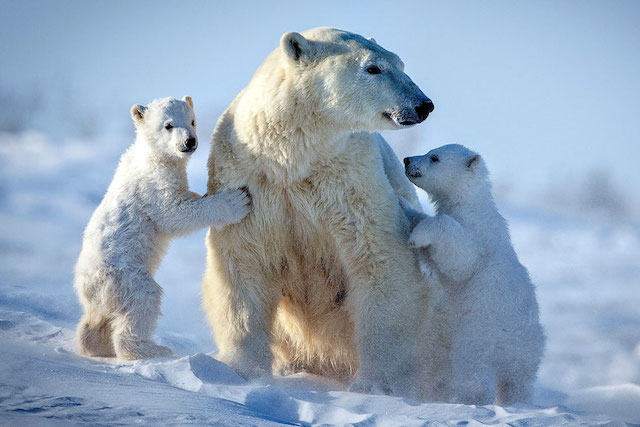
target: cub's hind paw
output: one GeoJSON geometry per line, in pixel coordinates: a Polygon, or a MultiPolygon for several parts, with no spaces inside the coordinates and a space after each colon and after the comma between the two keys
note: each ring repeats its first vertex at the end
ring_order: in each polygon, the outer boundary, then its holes
{"type": "Polygon", "coordinates": [[[116,347],[116,355],[118,359],[125,360],[133,360],[148,359],[160,357],[168,357],[173,355],[172,350],[168,347],[159,345],[149,341],[120,341],[116,347]]]}

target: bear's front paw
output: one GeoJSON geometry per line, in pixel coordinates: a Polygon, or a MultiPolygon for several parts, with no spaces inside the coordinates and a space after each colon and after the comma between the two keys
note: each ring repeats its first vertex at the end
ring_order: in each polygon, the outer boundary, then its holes
{"type": "Polygon", "coordinates": [[[390,387],[377,384],[378,383],[368,379],[358,378],[349,386],[348,391],[351,392],[364,394],[385,395],[390,395],[394,394],[392,389],[390,387]]]}
{"type": "Polygon", "coordinates": [[[260,381],[270,383],[273,379],[272,371],[265,366],[262,366],[266,364],[245,357],[237,356],[228,356],[217,354],[216,359],[228,365],[240,376],[247,380],[260,381]]]}
{"type": "Polygon", "coordinates": [[[117,358],[121,360],[133,360],[148,359],[160,357],[169,357],[173,355],[172,350],[166,346],[162,346],[148,340],[141,341],[133,339],[116,339],[115,348],[117,358]]]}
{"type": "Polygon", "coordinates": [[[251,210],[251,198],[247,188],[226,191],[216,194],[216,202],[221,213],[220,217],[213,226],[217,229],[220,229],[227,225],[240,222],[251,210]]]}
{"type": "Polygon", "coordinates": [[[422,221],[411,233],[408,241],[408,245],[413,248],[425,248],[432,244],[433,240],[431,230],[429,225],[426,221],[422,221]]]}

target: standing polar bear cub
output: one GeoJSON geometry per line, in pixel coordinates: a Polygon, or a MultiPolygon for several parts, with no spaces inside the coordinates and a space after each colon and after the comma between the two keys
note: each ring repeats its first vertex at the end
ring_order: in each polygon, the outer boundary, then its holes
{"type": "Polygon", "coordinates": [[[512,246],[506,222],[495,207],[485,164],[479,155],[460,145],[448,145],[432,150],[424,156],[405,158],[406,174],[413,183],[427,192],[435,204],[437,216],[424,218],[412,231],[409,241],[410,246],[424,249],[421,254],[431,271],[443,285],[449,297],[449,306],[456,308],[451,327],[454,332],[452,352],[456,401],[469,404],[489,404],[495,402],[501,405],[530,401],[532,388],[543,351],[544,343],[543,331],[540,324],[534,287],[525,268],[521,265],[512,246]]]}
{"type": "Polygon", "coordinates": [[[385,174],[385,161],[401,165],[382,137],[368,132],[386,129],[398,129],[421,123],[433,109],[433,104],[409,78],[399,57],[371,40],[342,30],[320,28],[300,33],[285,33],[278,47],[266,58],[251,80],[222,115],[214,131],[209,166],[209,192],[247,186],[252,196],[253,210],[241,223],[220,230],[210,229],[207,238],[207,264],[203,285],[203,301],[219,351],[218,357],[245,377],[254,378],[303,370],[340,379],[357,391],[407,395],[421,399],[435,399],[424,367],[433,349],[425,349],[425,328],[430,331],[430,293],[421,282],[419,266],[406,242],[410,226],[399,205],[399,196],[415,202],[415,190],[391,163],[386,169],[393,179],[385,174]]]}
{"type": "Polygon", "coordinates": [[[82,248],[76,267],[74,285],[83,308],[84,314],[77,328],[76,343],[78,353],[88,356],[116,357],[127,360],[171,355],[171,349],[154,343],[152,337],[160,312],[162,290],[153,277],[172,237],[189,233],[210,225],[218,228],[241,220],[249,212],[249,199],[245,192],[236,190],[203,197],[188,190],[186,162],[197,147],[195,118],[191,98],[186,96],[181,100],[167,98],[155,100],[147,106],[134,105],[131,110],[137,133],[136,141],[123,155],[107,193],[93,214],[85,230],[82,248]]]}

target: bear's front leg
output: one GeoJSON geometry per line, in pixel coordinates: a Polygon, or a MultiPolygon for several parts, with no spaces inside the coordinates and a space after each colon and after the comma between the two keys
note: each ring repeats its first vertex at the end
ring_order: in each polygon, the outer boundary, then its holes
{"type": "Polygon", "coordinates": [[[250,196],[246,190],[227,190],[214,194],[201,196],[196,193],[186,192],[176,195],[174,199],[167,200],[157,206],[152,204],[149,213],[155,223],[167,234],[171,236],[178,236],[188,234],[208,226],[220,229],[228,225],[240,222],[250,210],[251,202],[250,196]]]}
{"type": "MultiPolygon", "coordinates": [[[[422,368],[418,362],[418,338],[417,333],[419,329],[420,315],[415,306],[415,301],[410,301],[404,297],[395,298],[391,295],[402,291],[401,287],[385,286],[376,279],[366,278],[352,278],[352,297],[355,301],[354,308],[355,327],[360,366],[356,380],[351,385],[349,390],[354,392],[402,396],[420,400],[420,386],[417,382],[422,368]]],[[[388,277],[387,284],[393,280],[388,277]]]]}
{"type": "Polygon", "coordinates": [[[399,205],[393,200],[372,200],[367,206],[360,206],[356,201],[341,205],[352,207],[346,212],[327,214],[327,218],[331,218],[338,251],[342,260],[349,286],[347,300],[354,319],[360,367],[357,378],[349,390],[360,392],[399,395],[416,399],[420,398],[418,379],[421,366],[418,349],[423,335],[424,313],[420,308],[428,303],[428,290],[420,281],[419,268],[415,257],[406,244],[406,234],[401,233],[400,227],[394,222],[401,214],[399,205]],[[379,212],[382,208],[388,212],[379,212]]]}
{"type": "MultiPolygon", "coordinates": [[[[232,247],[224,249],[214,243],[217,232],[211,229],[207,235],[207,265],[203,283],[203,304],[212,328],[218,350],[217,359],[229,365],[240,375],[247,379],[271,379],[272,359],[270,351],[270,334],[275,304],[275,299],[261,279],[260,265],[242,248],[233,246],[240,243],[241,237],[226,238],[232,247]]],[[[232,229],[225,232],[233,233],[232,229]]]]}
{"type": "Polygon", "coordinates": [[[437,229],[437,222],[434,217],[424,216],[413,229],[409,237],[408,243],[411,248],[427,248],[433,244],[433,243],[438,241],[437,236],[440,233],[437,229]]]}
{"type": "Polygon", "coordinates": [[[428,217],[420,222],[411,233],[408,243],[410,247],[421,248],[428,248],[431,260],[436,264],[441,273],[454,282],[461,282],[468,279],[477,270],[477,266],[480,256],[478,247],[475,242],[472,232],[450,216],[445,214],[440,214],[433,217],[428,217]]]}

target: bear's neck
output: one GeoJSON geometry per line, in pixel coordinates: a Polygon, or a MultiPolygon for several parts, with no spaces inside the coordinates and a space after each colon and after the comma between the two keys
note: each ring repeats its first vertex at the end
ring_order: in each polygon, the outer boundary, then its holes
{"type": "Polygon", "coordinates": [[[313,97],[304,91],[283,84],[269,91],[251,91],[249,87],[239,96],[232,112],[236,145],[234,149],[242,160],[256,167],[255,172],[264,174],[270,182],[287,185],[304,179],[310,175],[316,165],[336,157],[345,149],[346,142],[352,130],[334,120],[324,111],[325,107],[319,102],[314,102],[313,97]],[[268,93],[254,96],[254,92],[263,92],[268,93]]]}

